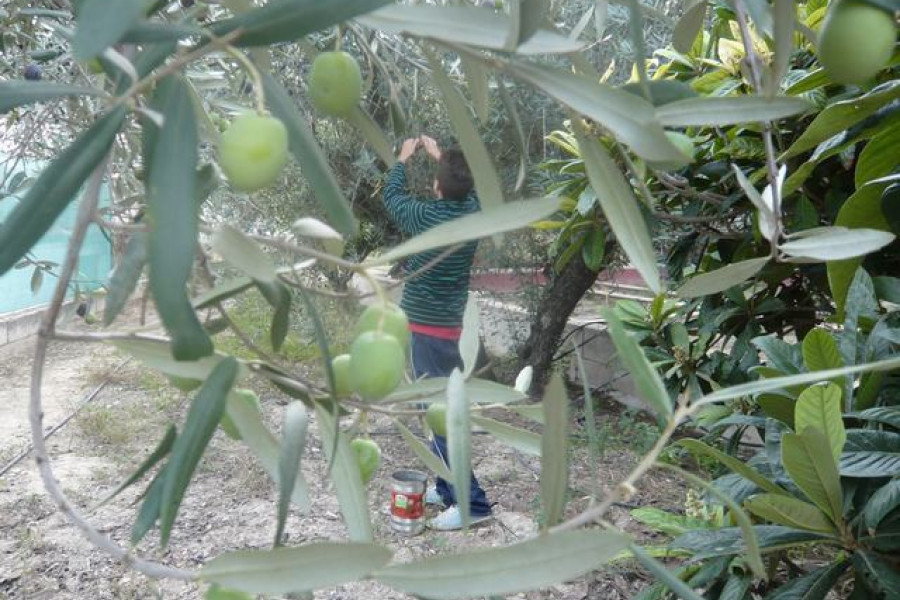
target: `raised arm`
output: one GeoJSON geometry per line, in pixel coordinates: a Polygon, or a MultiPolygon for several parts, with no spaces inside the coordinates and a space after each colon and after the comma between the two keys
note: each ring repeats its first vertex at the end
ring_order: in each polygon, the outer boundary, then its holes
{"type": "Polygon", "coordinates": [[[409,195],[407,189],[405,162],[413,155],[420,145],[420,138],[412,138],[404,141],[398,156],[398,161],[388,172],[383,191],[383,200],[385,208],[393,221],[407,234],[416,234],[426,229],[426,221],[427,205],[409,195]]]}

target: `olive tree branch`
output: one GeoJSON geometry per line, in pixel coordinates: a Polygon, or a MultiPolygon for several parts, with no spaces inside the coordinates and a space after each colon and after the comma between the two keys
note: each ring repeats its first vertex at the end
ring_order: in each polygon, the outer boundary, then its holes
{"type": "Polygon", "coordinates": [[[65,494],[54,474],[43,433],[42,383],[49,342],[54,337],[55,325],[66,296],[68,284],[76,270],[80,251],[97,205],[106,163],[105,158],[95,169],[90,177],[85,195],[81,202],[74,227],[68,244],[67,251],[50,304],[43,315],[37,337],[31,379],[29,414],[34,456],[45,488],[60,510],[85,536],[94,545],[128,566],[150,577],[193,581],[197,576],[195,571],[171,567],[135,556],[101,533],[83,517],[65,494]]]}

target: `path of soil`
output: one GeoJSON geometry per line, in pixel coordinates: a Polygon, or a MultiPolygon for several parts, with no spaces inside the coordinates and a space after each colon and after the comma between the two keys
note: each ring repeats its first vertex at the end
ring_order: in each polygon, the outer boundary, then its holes
{"type": "MultiPolygon", "coordinates": [[[[109,381],[93,401],[49,441],[56,477],[76,504],[84,510],[127,476],[157,443],[169,423],[182,420],[189,397],[165,384],[165,380],[131,362],[117,370],[124,357],[105,345],[89,346],[65,343],[51,346],[44,384],[45,425],[48,429],[65,417],[101,382],[109,381]]],[[[203,597],[199,586],[169,581],[156,582],[129,570],[90,545],[58,512],[45,494],[32,459],[28,457],[0,478],[0,600],[140,599],[145,598],[194,599],[203,597]]],[[[276,492],[270,480],[242,445],[217,432],[186,496],[167,553],[158,555],[154,533],[138,547],[138,552],[180,567],[195,568],[226,550],[268,547],[273,534],[276,492]]],[[[381,511],[388,498],[388,476],[394,469],[419,466],[385,419],[370,420],[370,434],[383,447],[383,464],[368,490],[376,540],[393,548],[399,562],[441,553],[510,543],[535,533],[539,502],[539,462],[482,435],[474,435],[475,470],[496,505],[496,518],[467,532],[441,533],[429,531],[409,539],[393,533],[381,511]]],[[[26,413],[33,341],[0,350],[0,469],[27,446],[29,439],[26,413]]],[[[302,467],[311,487],[314,510],[307,514],[290,513],[287,526],[289,544],[346,537],[336,499],[326,478],[324,455],[314,426],[302,467]]],[[[581,579],[538,592],[519,594],[513,598],[567,600],[628,598],[648,582],[630,563],[620,563],[581,579]]],[[[102,532],[123,545],[127,542],[139,489],[131,489],[89,516],[102,532]]],[[[315,592],[315,598],[344,599],[400,599],[409,597],[370,581],[315,592]]],[[[571,477],[573,492],[568,511],[573,514],[586,505],[590,482],[584,444],[574,446],[571,477]]],[[[645,481],[635,502],[673,504],[682,494],[676,483],[660,475],[645,481]]],[[[601,484],[614,484],[634,463],[636,457],[624,448],[607,450],[600,471],[601,484]]],[[[268,423],[275,430],[287,398],[267,388],[258,387],[268,423]]],[[[642,536],[624,509],[615,507],[608,517],[619,526],[642,536]]],[[[583,426],[575,419],[572,432],[583,436],[583,426]]]]}

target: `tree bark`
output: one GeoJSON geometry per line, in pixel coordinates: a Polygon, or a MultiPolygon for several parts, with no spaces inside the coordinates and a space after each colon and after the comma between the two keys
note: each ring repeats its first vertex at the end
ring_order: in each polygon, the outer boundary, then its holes
{"type": "Polygon", "coordinates": [[[554,272],[544,291],[537,311],[532,320],[529,337],[519,352],[520,369],[529,364],[534,369],[530,396],[540,398],[551,373],[552,365],[560,340],[570,316],[578,303],[593,284],[599,272],[587,268],[580,252],[571,258],[560,272],[554,272]]]}

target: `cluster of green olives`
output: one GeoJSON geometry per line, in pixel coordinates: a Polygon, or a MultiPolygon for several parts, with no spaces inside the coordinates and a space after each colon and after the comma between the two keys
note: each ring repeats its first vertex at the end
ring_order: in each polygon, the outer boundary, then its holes
{"type": "Polygon", "coordinates": [[[410,338],[407,317],[400,307],[390,302],[379,302],[366,308],[355,325],[354,338],[349,354],[337,355],[332,361],[335,383],[334,392],[339,398],[356,392],[365,400],[377,400],[390,394],[402,381],[406,365],[406,352],[410,338]]]}
{"type": "MultiPolygon", "coordinates": [[[[232,186],[238,191],[251,192],[270,186],[276,181],[287,161],[289,148],[288,132],[283,122],[277,118],[267,114],[250,111],[238,116],[224,128],[219,144],[219,164],[232,186]]],[[[346,117],[357,107],[362,95],[362,76],[357,62],[352,56],[344,52],[335,51],[321,53],[313,62],[308,82],[309,97],[315,107],[327,116],[346,117]]]]}

